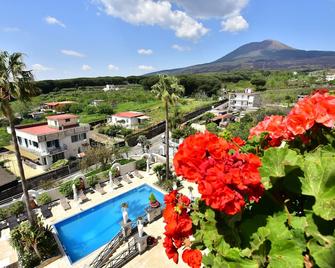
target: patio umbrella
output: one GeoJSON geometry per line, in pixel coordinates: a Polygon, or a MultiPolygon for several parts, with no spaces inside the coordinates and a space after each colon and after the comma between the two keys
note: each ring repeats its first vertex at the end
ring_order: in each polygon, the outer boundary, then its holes
{"type": "Polygon", "coordinates": [[[72,184],[73,196],[75,201],[78,201],[78,196],[76,186],[75,184],[72,184]]]}

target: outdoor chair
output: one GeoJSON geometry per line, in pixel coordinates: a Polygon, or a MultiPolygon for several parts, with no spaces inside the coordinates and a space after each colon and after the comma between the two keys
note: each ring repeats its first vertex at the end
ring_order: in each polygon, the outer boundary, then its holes
{"type": "Polygon", "coordinates": [[[95,190],[101,194],[102,195],[106,194],[106,190],[105,192],[104,190],[101,186],[100,183],[97,183],[95,186],[95,190]]]}
{"type": "Polygon", "coordinates": [[[17,222],[17,217],[14,215],[10,216],[7,220],[8,226],[10,229],[11,230],[12,230],[19,225],[18,220],[17,222]]]}
{"type": "MultiPolygon", "coordinates": [[[[113,183],[114,187],[112,188],[118,188],[123,187],[123,186],[119,180],[118,178],[113,178],[113,183]]],[[[121,178],[122,180],[122,177],[121,178]]]]}
{"type": "Polygon", "coordinates": [[[18,220],[20,223],[26,220],[27,220],[28,216],[26,211],[23,212],[23,213],[18,216],[18,220]]]}
{"type": "Polygon", "coordinates": [[[135,170],[133,173],[134,176],[140,179],[143,179],[143,176],[140,174],[138,170],[135,170]]]}
{"type": "Polygon", "coordinates": [[[128,174],[122,176],[122,180],[123,180],[129,184],[133,182],[131,181],[128,174]]]}
{"type": "Polygon", "coordinates": [[[42,205],[41,208],[41,213],[45,219],[47,219],[53,216],[53,215],[50,208],[49,209],[48,205],[42,205]]]}
{"type": "Polygon", "coordinates": [[[71,207],[67,199],[65,198],[61,198],[60,201],[61,206],[62,206],[65,211],[71,209],[71,207]]]}
{"type": "Polygon", "coordinates": [[[85,202],[89,200],[85,194],[81,189],[79,192],[79,196],[78,194],[80,200],[82,201],[80,202],[85,202]]]}

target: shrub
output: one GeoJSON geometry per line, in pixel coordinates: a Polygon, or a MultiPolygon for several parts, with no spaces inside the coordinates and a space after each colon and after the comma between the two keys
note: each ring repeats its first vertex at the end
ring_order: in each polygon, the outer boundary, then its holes
{"type": "Polygon", "coordinates": [[[71,195],[73,192],[72,187],[73,181],[65,181],[67,182],[63,182],[59,187],[59,191],[62,195],[66,197],[67,196],[71,195]]]}
{"type": "Polygon", "coordinates": [[[14,215],[18,216],[20,214],[24,212],[24,207],[25,207],[23,202],[22,201],[18,201],[14,203],[8,208],[8,211],[10,215],[14,215]]]}
{"type": "Polygon", "coordinates": [[[119,176],[120,176],[120,170],[116,168],[114,168],[110,171],[112,172],[112,176],[115,178],[119,176]]]}
{"type": "Polygon", "coordinates": [[[220,129],[217,125],[216,123],[212,122],[213,123],[208,123],[206,126],[206,128],[208,131],[213,133],[216,134],[220,131],[220,129]]]}
{"type": "Polygon", "coordinates": [[[40,205],[44,205],[50,203],[52,200],[50,196],[46,193],[42,193],[42,194],[38,196],[37,201],[38,204],[40,205]]]}
{"type": "Polygon", "coordinates": [[[51,165],[50,170],[51,168],[51,170],[60,168],[67,165],[69,161],[70,160],[64,159],[60,159],[62,160],[59,160],[51,165]]]}
{"type": "Polygon", "coordinates": [[[144,158],[142,158],[136,161],[136,169],[138,170],[145,171],[146,169],[146,164],[147,166],[146,161],[146,159],[144,158]]]}
{"type": "Polygon", "coordinates": [[[97,176],[92,176],[88,177],[86,181],[89,186],[93,188],[98,182],[98,180],[97,176]]]}
{"type": "Polygon", "coordinates": [[[149,197],[149,201],[152,203],[156,202],[157,200],[154,194],[152,192],[149,197]]]}
{"type": "Polygon", "coordinates": [[[165,177],[165,173],[166,173],[165,169],[166,169],[164,164],[159,164],[155,166],[154,165],[153,170],[156,174],[159,179],[161,179],[165,177]]]}
{"type": "Polygon", "coordinates": [[[8,209],[6,208],[0,208],[0,221],[1,221],[7,218],[8,216],[8,209]]]}
{"type": "Polygon", "coordinates": [[[132,132],[132,130],[131,129],[123,128],[122,128],[120,132],[121,135],[125,137],[131,134],[132,132]]]}

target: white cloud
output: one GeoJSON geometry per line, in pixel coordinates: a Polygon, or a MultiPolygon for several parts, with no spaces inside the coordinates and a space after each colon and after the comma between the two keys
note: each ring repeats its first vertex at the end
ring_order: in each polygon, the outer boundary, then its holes
{"type": "Polygon", "coordinates": [[[151,71],[155,69],[153,66],[141,65],[139,65],[138,68],[140,70],[147,71],[151,71]]]}
{"type": "Polygon", "coordinates": [[[149,55],[153,54],[153,51],[150,49],[146,49],[142,48],[137,50],[138,54],[143,55],[149,55]]]}
{"type": "Polygon", "coordinates": [[[89,65],[86,64],[82,65],[81,69],[84,71],[88,71],[92,70],[92,67],[89,65]]]}
{"type": "Polygon", "coordinates": [[[178,45],[179,44],[174,44],[170,47],[178,51],[182,52],[186,51],[190,51],[191,49],[190,47],[178,45]]]}
{"type": "Polygon", "coordinates": [[[4,27],[0,29],[4,32],[17,32],[21,30],[17,27],[4,27]]]}
{"type": "Polygon", "coordinates": [[[62,51],[61,49],[61,53],[65,55],[70,56],[82,58],[86,56],[85,55],[79,52],[72,50],[63,49],[62,51]]]}
{"type": "Polygon", "coordinates": [[[116,71],[119,70],[119,67],[116,66],[112,64],[110,64],[107,66],[108,70],[112,71],[116,71]]]}
{"type": "Polygon", "coordinates": [[[119,18],[129,23],[137,25],[156,25],[164,28],[168,28],[174,31],[177,37],[195,40],[205,35],[209,30],[200,22],[194,19],[185,12],[180,10],[173,10],[170,2],[166,0],[159,1],[149,0],[96,0],[96,2],[101,4],[103,9],[108,15],[119,18]]]}
{"type": "Polygon", "coordinates": [[[222,27],[222,31],[232,32],[236,32],[248,29],[249,25],[247,21],[241,16],[239,15],[240,16],[236,16],[228,18],[225,20],[221,22],[222,27]]]}
{"type": "Polygon", "coordinates": [[[38,72],[40,72],[52,70],[52,68],[44,66],[44,65],[37,63],[35,64],[33,64],[32,67],[33,71],[38,72]]]}
{"type": "Polygon", "coordinates": [[[53,25],[57,25],[62,27],[65,28],[66,28],[66,25],[61,21],[56,18],[51,16],[49,16],[45,17],[46,24],[47,23],[53,25]]]}

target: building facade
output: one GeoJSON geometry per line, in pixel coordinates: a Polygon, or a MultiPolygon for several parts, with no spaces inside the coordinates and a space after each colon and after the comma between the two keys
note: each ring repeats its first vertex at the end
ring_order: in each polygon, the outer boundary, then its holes
{"type": "Polygon", "coordinates": [[[126,128],[137,128],[139,124],[143,123],[149,119],[149,117],[144,114],[140,112],[133,112],[129,111],[131,112],[123,112],[112,115],[109,117],[107,123],[113,125],[119,125],[126,128]]]}
{"type": "Polygon", "coordinates": [[[229,93],[229,110],[242,110],[240,111],[247,110],[256,110],[260,107],[261,103],[260,95],[259,93],[255,93],[250,89],[245,89],[245,92],[229,93]]]}
{"type": "MultiPolygon", "coordinates": [[[[60,115],[47,116],[47,123],[42,123],[18,126],[15,127],[19,146],[22,157],[32,165],[37,168],[47,169],[54,163],[62,159],[68,159],[71,157],[75,157],[80,153],[84,152],[89,145],[89,138],[90,126],[85,124],[79,124],[78,116],[71,114],[64,114],[60,115]]],[[[10,129],[7,130],[10,134],[10,129]]]]}

